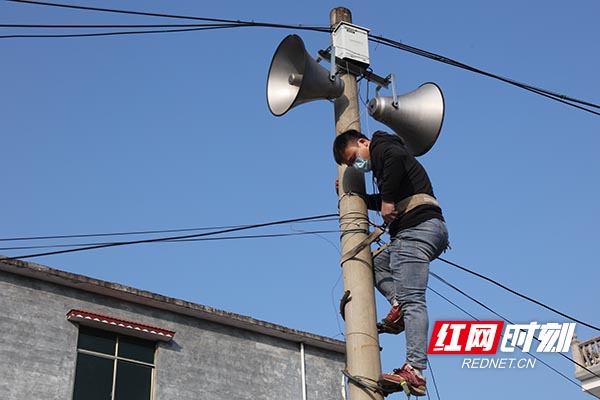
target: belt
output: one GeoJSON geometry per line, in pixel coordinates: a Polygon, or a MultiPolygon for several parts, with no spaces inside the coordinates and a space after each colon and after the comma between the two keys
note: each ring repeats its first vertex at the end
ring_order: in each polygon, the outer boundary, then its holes
{"type": "Polygon", "coordinates": [[[439,207],[441,207],[437,201],[434,197],[427,194],[420,193],[408,197],[395,204],[399,216],[407,213],[417,207],[423,205],[433,205],[439,207]]]}

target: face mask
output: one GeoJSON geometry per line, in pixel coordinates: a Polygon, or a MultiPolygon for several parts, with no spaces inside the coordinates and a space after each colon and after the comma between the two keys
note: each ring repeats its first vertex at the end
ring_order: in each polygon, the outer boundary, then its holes
{"type": "Polygon", "coordinates": [[[357,171],[365,173],[371,171],[371,164],[370,159],[366,159],[366,160],[359,156],[360,157],[357,157],[353,165],[353,166],[357,171]]]}

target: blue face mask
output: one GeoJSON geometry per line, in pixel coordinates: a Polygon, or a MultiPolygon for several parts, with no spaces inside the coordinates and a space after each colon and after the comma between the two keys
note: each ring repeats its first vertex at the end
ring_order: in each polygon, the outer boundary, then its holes
{"type": "Polygon", "coordinates": [[[371,163],[370,159],[365,159],[360,156],[356,158],[354,163],[353,166],[357,171],[365,173],[371,171],[371,163]]]}

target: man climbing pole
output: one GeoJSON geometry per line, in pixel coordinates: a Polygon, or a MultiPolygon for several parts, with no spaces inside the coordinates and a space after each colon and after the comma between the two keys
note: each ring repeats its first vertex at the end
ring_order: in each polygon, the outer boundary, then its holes
{"type": "Polygon", "coordinates": [[[390,244],[374,257],[373,263],[375,286],[391,304],[390,312],[378,325],[378,332],[396,334],[406,331],[406,360],[402,367],[380,377],[379,384],[387,394],[403,390],[403,384],[407,385],[411,395],[422,396],[426,394],[426,381],[422,372],[427,366],[427,347],[428,317],[425,293],[428,281],[429,263],[440,255],[448,246],[448,233],[441,209],[434,195],[431,183],[425,169],[410,153],[400,137],[380,131],[375,132],[371,141],[358,130],[349,130],[336,137],[333,148],[335,161],[340,165],[352,166],[362,172],[372,171],[379,193],[366,196],[367,208],[381,212],[382,218],[389,228],[390,244]]]}

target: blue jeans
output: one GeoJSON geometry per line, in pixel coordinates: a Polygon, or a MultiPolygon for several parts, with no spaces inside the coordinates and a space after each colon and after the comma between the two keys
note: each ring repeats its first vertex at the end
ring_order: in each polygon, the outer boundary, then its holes
{"type": "Polygon", "coordinates": [[[427,368],[427,339],[429,322],[425,294],[428,282],[429,263],[436,258],[446,249],[448,242],[448,233],[446,225],[443,221],[435,218],[426,221],[414,227],[403,230],[393,237],[389,246],[373,259],[375,285],[384,297],[392,304],[396,302],[400,304],[404,314],[404,318],[406,341],[406,362],[415,368],[422,370],[427,368]]]}

